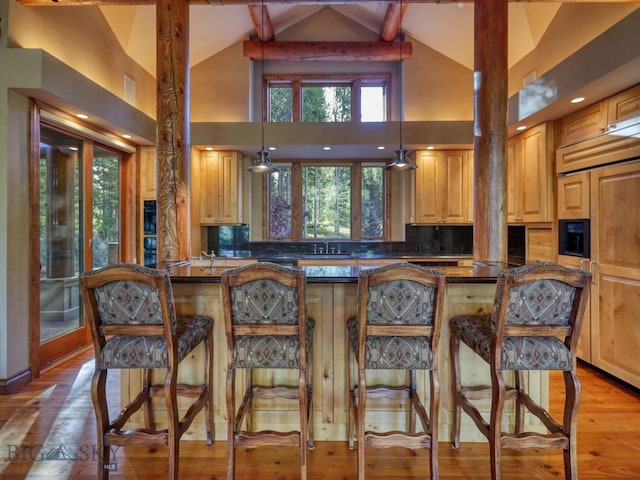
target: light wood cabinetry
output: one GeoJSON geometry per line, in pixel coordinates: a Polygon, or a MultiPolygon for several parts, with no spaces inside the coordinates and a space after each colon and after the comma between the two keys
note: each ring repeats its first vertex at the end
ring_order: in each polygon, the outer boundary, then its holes
{"type": "Polygon", "coordinates": [[[473,194],[472,169],[473,154],[467,150],[443,151],[416,151],[416,163],[418,167],[412,174],[415,178],[415,198],[414,219],[409,219],[409,223],[420,225],[455,224],[468,224],[473,222],[472,211],[473,194]]]}
{"type": "Polygon", "coordinates": [[[562,118],[559,123],[559,145],[569,145],[585,139],[591,137],[598,135],[606,131],[608,115],[607,100],[604,100],[572,113],[562,118]]]}
{"type": "Polygon", "coordinates": [[[205,225],[235,225],[243,223],[242,190],[240,171],[242,167],[242,157],[240,153],[233,151],[205,151],[200,154],[200,224],[205,225]]]}
{"type": "Polygon", "coordinates": [[[552,232],[553,232],[552,228],[546,227],[536,228],[538,227],[527,227],[526,232],[526,262],[531,263],[541,261],[553,261],[552,232]]]}
{"type": "Polygon", "coordinates": [[[632,119],[636,117],[640,117],[640,84],[630,89],[620,93],[608,99],[608,115],[607,119],[609,128],[617,128],[621,122],[632,119]]]}
{"type": "MultiPolygon", "coordinates": [[[[577,347],[577,356],[581,359],[587,362],[591,363],[591,305],[593,302],[594,296],[592,290],[590,301],[585,310],[582,329],[577,347]]],[[[589,271],[590,265],[590,259],[572,256],[558,255],[557,263],[564,266],[580,269],[585,271],[589,271]]]]}
{"type": "Polygon", "coordinates": [[[143,199],[156,199],[157,191],[157,156],[155,147],[140,147],[140,154],[139,178],[140,192],[140,197],[143,199]]]}
{"type": "Polygon", "coordinates": [[[508,223],[519,223],[550,222],[552,218],[550,206],[553,202],[552,175],[551,161],[555,146],[555,129],[553,123],[544,123],[510,139],[508,143],[507,154],[507,213],[508,223]]]}
{"type": "Polygon", "coordinates": [[[635,386],[640,388],[640,329],[638,325],[638,307],[640,303],[640,217],[637,213],[640,209],[640,161],[591,170],[591,257],[593,277],[592,281],[591,336],[591,361],[596,366],[635,386]]]}
{"type": "Polygon", "coordinates": [[[597,136],[620,127],[620,123],[640,116],[640,85],[639,85],[599,102],[581,109],[562,118],[559,123],[559,145],[566,146],[597,136]]]}
{"type": "Polygon", "coordinates": [[[590,172],[581,172],[579,173],[558,177],[557,185],[558,207],[558,219],[574,219],[589,218],[590,214],[590,172]]]}

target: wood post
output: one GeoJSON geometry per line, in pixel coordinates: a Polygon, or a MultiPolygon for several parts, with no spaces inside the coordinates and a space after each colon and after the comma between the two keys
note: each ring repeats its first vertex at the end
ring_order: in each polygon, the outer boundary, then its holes
{"type": "Polygon", "coordinates": [[[473,257],[475,261],[490,262],[507,262],[507,216],[506,212],[507,170],[506,152],[507,140],[507,87],[508,73],[507,62],[508,40],[508,0],[484,0],[474,2],[475,41],[474,52],[474,106],[475,110],[474,137],[474,245],[473,257]]]}
{"type": "Polygon", "coordinates": [[[186,260],[190,258],[190,186],[189,173],[190,169],[189,100],[189,0],[158,0],[156,7],[157,37],[157,141],[158,183],[157,226],[158,230],[157,243],[157,262],[165,261],[186,260]]]}

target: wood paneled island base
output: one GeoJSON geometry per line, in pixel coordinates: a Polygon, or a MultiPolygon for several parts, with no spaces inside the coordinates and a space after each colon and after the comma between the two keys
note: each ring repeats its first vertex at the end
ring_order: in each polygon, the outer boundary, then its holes
{"type": "MultiPolygon", "coordinates": [[[[314,340],[313,405],[314,438],[318,441],[347,441],[348,404],[348,368],[354,368],[348,365],[346,319],[356,313],[358,267],[304,267],[307,271],[307,313],[316,320],[314,340]]],[[[224,384],[226,373],[226,344],[219,278],[222,268],[174,267],[170,269],[177,313],[211,315],[214,319],[214,415],[217,439],[226,441],[226,414],[224,384]]],[[[454,316],[492,311],[497,274],[504,266],[480,266],[470,269],[468,276],[447,278],[443,316],[443,326],[440,341],[448,347],[449,339],[448,319],[454,316]]],[[[441,441],[449,441],[452,412],[449,349],[441,347],[439,360],[441,391],[439,434],[441,441]]],[[[395,405],[382,403],[368,406],[367,428],[391,430],[405,424],[406,412],[395,405]]],[[[256,405],[253,421],[259,426],[266,417],[270,428],[288,430],[297,429],[297,403],[280,404],[277,410],[265,410],[256,405]]],[[[466,383],[480,383],[489,381],[489,369],[469,350],[463,349],[460,354],[466,383]]],[[[533,372],[525,376],[536,400],[543,405],[548,405],[548,373],[533,372]]],[[[199,378],[200,350],[195,350],[192,358],[182,361],[179,377],[186,382],[199,378]]],[[[463,415],[461,438],[462,442],[478,442],[485,441],[468,417],[463,415]]],[[[124,402],[140,381],[139,372],[133,371],[122,371],[122,396],[124,402]]],[[[297,381],[295,373],[283,371],[276,376],[268,376],[258,371],[253,372],[266,384],[297,381]]],[[[199,422],[194,422],[191,430],[185,434],[185,439],[205,439],[205,432],[201,431],[199,422]]],[[[369,376],[373,380],[377,374],[381,381],[394,382],[393,372],[380,370],[369,376]]],[[[424,376],[418,379],[421,398],[429,398],[424,376]]],[[[540,424],[530,424],[527,416],[527,430],[541,431],[540,424]]],[[[490,403],[480,406],[480,411],[488,414],[490,403]]]]}

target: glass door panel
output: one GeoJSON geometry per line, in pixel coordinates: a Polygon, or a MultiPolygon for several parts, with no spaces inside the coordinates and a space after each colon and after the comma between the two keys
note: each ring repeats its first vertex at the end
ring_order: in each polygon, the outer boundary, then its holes
{"type": "Polygon", "coordinates": [[[40,343],[45,342],[79,328],[83,327],[79,296],[78,273],[82,266],[82,257],[80,236],[81,226],[80,198],[81,194],[80,169],[84,141],[53,129],[42,127],[41,134],[39,167],[40,173],[40,219],[40,343]]]}
{"type": "Polygon", "coordinates": [[[94,146],[93,151],[92,174],[92,225],[91,249],[94,269],[102,267],[119,262],[120,183],[119,175],[120,169],[120,154],[99,146],[94,146]]]}

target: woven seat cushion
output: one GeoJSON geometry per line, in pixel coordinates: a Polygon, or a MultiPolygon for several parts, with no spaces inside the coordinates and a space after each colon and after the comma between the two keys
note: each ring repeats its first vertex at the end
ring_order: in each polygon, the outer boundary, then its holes
{"type": "MultiPolygon", "coordinates": [[[[571,355],[568,348],[558,338],[550,336],[524,336],[520,337],[505,337],[502,345],[501,368],[505,370],[571,370],[571,355]]],[[[451,335],[455,335],[488,363],[490,362],[491,338],[492,334],[491,314],[454,317],[451,321],[451,335]]]]}
{"type": "MultiPolygon", "coordinates": [[[[428,337],[416,336],[370,336],[366,338],[365,351],[365,368],[370,369],[431,369],[433,356],[428,337]]],[[[359,346],[359,325],[357,317],[351,317],[347,321],[350,342],[356,356],[358,356],[359,346]]]]}
{"type": "MultiPolygon", "coordinates": [[[[233,359],[235,368],[285,368],[298,369],[300,362],[300,343],[298,335],[263,335],[249,336],[237,335],[235,339],[233,359]]],[[[309,359],[312,351],[313,335],[315,324],[314,318],[307,318],[305,331],[307,351],[307,359],[309,359]]]]}
{"type": "MultiPolygon", "coordinates": [[[[107,339],[106,344],[101,352],[99,364],[101,369],[118,368],[122,369],[131,368],[167,368],[167,343],[164,336],[114,336],[107,339]]],[[[209,316],[197,315],[193,316],[177,316],[177,330],[175,336],[179,361],[185,358],[206,336],[212,329],[213,321],[209,316]]]]}

